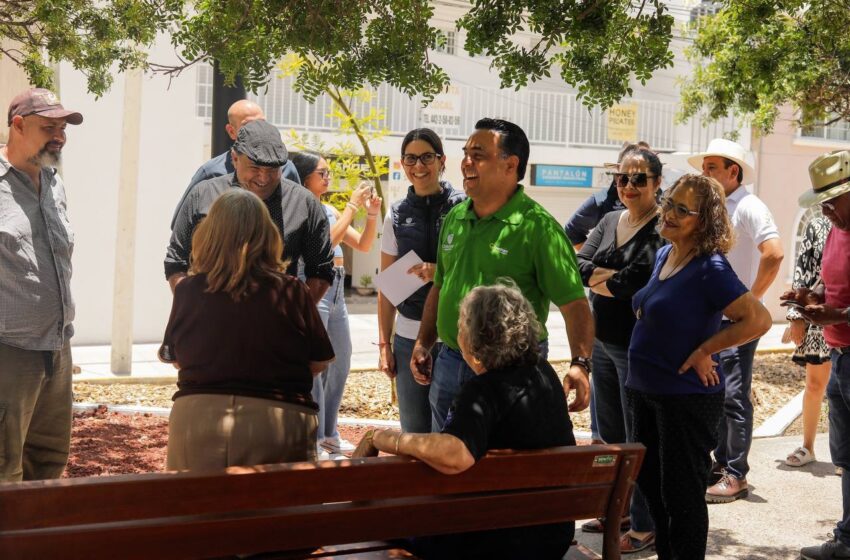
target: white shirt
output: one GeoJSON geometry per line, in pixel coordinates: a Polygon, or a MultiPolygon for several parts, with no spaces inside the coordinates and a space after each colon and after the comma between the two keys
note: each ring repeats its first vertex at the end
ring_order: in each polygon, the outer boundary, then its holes
{"type": "MultiPolygon", "coordinates": [[[[384,220],[381,239],[381,252],[390,255],[398,257],[398,247],[394,232],[393,221],[389,212],[384,220]]],[[[418,335],[420,325],[420,321],[414,320],[397,313],[396,316],[395,331],[396,335],[409,339],[415,340],[418,335]]]]}
{"type": "Polygon", "coordinates": [[[761,254],[758,249],[759,245],[767,240],[779,237],[779,232],[769,209],[757,196],[747,191],[742,184],[734,192],[726,197],[726,206],[736,237],[734,246],[726,256],[734,271],[747,288],[751,288],[757,275],[761,254]]]}

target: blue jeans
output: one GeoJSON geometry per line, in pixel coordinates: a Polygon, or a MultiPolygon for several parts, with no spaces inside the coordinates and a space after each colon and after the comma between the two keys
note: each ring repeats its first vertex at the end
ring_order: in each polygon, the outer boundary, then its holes
{"type": "Polygon", "coordinates": [[[827,388],[827,394],[829,405],[829,435],[830,451],[833,464],[844,469],[842,476],[842,493],[843,507],[842,520],[838,522],[834,535],[844,544],[850,546],[850,352],[840,353],[836,350],[831,350],[832,371],[827,388]]]}
{"type": "MultiPolygon", "coordinates": [[[[393,351],[396,368],[396,388],[402,432],[411,433],[430,433],[432,425],[432,418],[429,400],[430,385],[421,385],[414,380],[410,367],[410,362],[415,340],[403,337],[396,334],[393,338],[393,351]]],[[[432,360],[436,361],[437,354],[442,345],[438,343],[432,351],[432,360]]]]}
{"type": "MultiPolygon", "coordinates": [[[[440,433],[445,424],[449,409],[455,397],[466,382],[476,375],[464,360],[460,352],[451,348],[444,344],[438,354],[433,366],[429,398],[431,409],[431,432],[440,433]]],[[[540,357],[545,360],[548,356],[548,341],[541,341],[540,346],[540,357]]]]}
{"type": "MultiPolygon", "coordinates": [[[[720,352],[720,366],[725,376],[726,388],[724,406],[724,414],[720,422],[718,433],[718,444],[714,452],[715,461],[737,478],[745,478],[749,470],[748,455],[752,441],[753,423],[753,407],[750,397],[754,356],[759,340],[757,339],[737,347],[733,347],[720,352]]],[[[721,328],[727,328],[731,323],[724,321],[721,328]]]]}
{"type": "MultiPolygon", "coordinates": [[[[627,405],[625,383],[628,372],[628,348],[602,342],[596,338],[593,349],[593,372],[591,379],[594,398],[596,404],[597,426],[601,439],[609,444],[632,442],[633,422],[627,405]]],[[[636,531],[645,532],[654,531],[654,524],[644,496],[640,489],[635,485],[629,509],[632,528],[636,531]]]]}
{"type": "Polygon", "coordinates": [[[335,359],[326,370],[314,378],[312,393],[313,399],[319,405],[318,422],[318,439],[339,437],[337,426],[338,414],[346,382],[350,369],[352,350],[348,316],[344,295],[344,281],[345,273],[343,267],[335,267],[335,279],[317,306],[320,316],[329,336],[335,355],[335,359]]]}

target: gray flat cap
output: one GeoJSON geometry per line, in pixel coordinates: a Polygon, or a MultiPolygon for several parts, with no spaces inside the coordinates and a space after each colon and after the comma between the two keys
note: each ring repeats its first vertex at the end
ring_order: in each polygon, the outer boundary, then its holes
{"type": "Polygon", "coordinates": [[[288,152],[281,139],[280,133],[276,127],[262,119],[257,119],[244,124],[240,129],[233,147],[237,152],[248,157],[255,163],[262,166],[279,167],[285,164],[288,158],[288,152]]]}

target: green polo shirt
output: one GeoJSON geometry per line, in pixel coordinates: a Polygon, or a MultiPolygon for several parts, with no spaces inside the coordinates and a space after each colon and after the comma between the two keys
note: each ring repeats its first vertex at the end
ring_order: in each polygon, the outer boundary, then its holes
{"type": "Polygon", "coordinates": [[[574,251],[560,225],[543,207],[525,194],[522,185],[518,185],[517,191],[502,209],[480,220],[472,210],[472,200],[468,199],[454,207],[447,215],[441,229],[434,285],[440,289],[437,323],[438,334],[441,340],[450,347],[457,350],[459,307],[464,296],[476,286],[496,284],[499,278],[508,277],[512,279],[534,308],[542,329],[541,340],[549,338],[545,326],[551,301],[560,306],[585,296],[574,251]]]}

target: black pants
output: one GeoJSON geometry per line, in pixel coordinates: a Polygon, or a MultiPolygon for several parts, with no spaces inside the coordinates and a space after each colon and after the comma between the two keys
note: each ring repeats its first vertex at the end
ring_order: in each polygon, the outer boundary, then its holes
{"type": "Polygon", "coordinates": [[[659,560],[699,560],[705,557],[708,526],[708,513],[705,499],[706,483],[711,464],[710,453],[717,443],[718,423],[723,413],[724,393],[705,395],[654,395],[627,389],[627,404],[633,416],[633,440],[646,446],[647,451],[637,482],[647,501],[656,527],[656,547],[659,560]]]}

